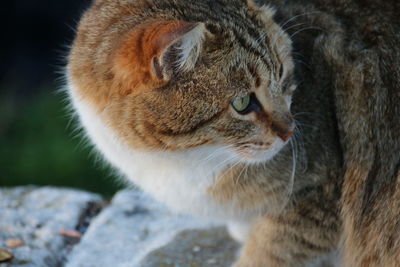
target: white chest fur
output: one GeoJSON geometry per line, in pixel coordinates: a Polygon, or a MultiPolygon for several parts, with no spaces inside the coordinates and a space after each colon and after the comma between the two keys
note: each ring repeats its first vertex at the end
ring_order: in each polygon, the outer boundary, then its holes
{"type": "Polygon", "coordinates": [[[203,216],[219,221],[247,219],[258,212],[254,210],[238,210],[236,203],[227,203],[223,204],[216,202],[207,191],[214,183],[216,174],[229,163],[229,154],[224,148],[208,147],[199,148],[184,152],[149,152],[135,151],[125,146],[101,119],[76,93],[70,85],[69,90],[72,102],[79,115],[80,121],[84,127],[87,134],[98,150],[112,165],[120,170],[126,177],[155,198],[177,212],[203,216]]]}

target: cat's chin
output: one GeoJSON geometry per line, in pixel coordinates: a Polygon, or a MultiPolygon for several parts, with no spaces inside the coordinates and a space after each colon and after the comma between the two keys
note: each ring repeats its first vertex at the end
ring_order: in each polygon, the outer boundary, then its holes
{"type": "Polygon", "coordinates": [[[287,143],[279,139],[276,139],[274,143],[267,149],[260,149],[256,147],[253,149],[249,148],[244,150],[234,152],[237,154],[241,161],[247,164],[258,164],[266,162],[274,158],[282,149],[287,143]]]}

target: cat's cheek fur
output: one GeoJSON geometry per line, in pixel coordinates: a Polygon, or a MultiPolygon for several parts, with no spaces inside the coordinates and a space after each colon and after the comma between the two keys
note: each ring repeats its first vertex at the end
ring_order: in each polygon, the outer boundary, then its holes
{"type": "Polygon", "coordinates": [[[102,156],[122,173],[127,178],[146,192],[178,213],[187,213],[206,217],[218,222],[233,221],[239,221],[253,217],[266,208],[262,206],[244,210],[238,209],[238,203],[233,202],[227,203],[220,203],[209,193],[209,189],[215,184],[215,175],[230,163],[238,162],[238,158],[230,150],[219,147],[205,147],[183,152],[150,152],[136,151],[121,143],[120,138],[108,127],[101,117],[79,93],[75,86],[69,81],[69,93],[75,109],[78,113],[80,121],[90,139],[102,156]]]}

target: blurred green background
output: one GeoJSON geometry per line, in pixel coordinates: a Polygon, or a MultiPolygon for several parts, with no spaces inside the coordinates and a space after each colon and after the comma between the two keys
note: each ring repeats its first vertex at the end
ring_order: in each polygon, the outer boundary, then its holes
{"type": "Polygon", "coordinates": [[[16,43],[1,44],[1,54],[2,62],[0,68],[1,77],[0,82],[0,186],[10,186],[34,184],[73,187],[100,193],[110,197],[121,185],[112,174],[112,170],[102,163],[84,139],[83,134],[76,131],[76,121],[71,120],[66,108],[65,95],[57,91],[62,87],[59,71],[66,64],[62,60],[69,51],[65,47],[71,44],[74,34],[73,30],[82,12],[91,1],[52,1],[42,0],[41,2],[17,0],[15,12],[17,22],[11,30],[16,43]]]}

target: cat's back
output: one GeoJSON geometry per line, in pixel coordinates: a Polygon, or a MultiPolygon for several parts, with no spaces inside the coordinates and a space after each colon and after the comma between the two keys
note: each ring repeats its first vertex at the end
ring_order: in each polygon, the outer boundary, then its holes
{"type": "Polygon", "coordinates": [[[345,230],[344,234],[347,245],[347,260],[350,265],[375,266],[396,266],[400,259],[400,107],[400,49],[398,45],[400,41],[400,34],[399,9],[394,10],[379,7],[376,0],[370,6],[366,6],[367,10],[361,11],[361,19],[356,19],[355,34],[358,38],[357,42],[345,41],[345,48],[347,56],[346,63],[339,70],[338,85],[336,91],[336,95],[342,143],[345,150],[346,172],[342,198],[345,230]]]}
{"type": "Polygon", "coordinates": [[[400,22],[400,2],[371,0],[359,1],[341,0],[337,1],[323,0],[295,1],[279,1],[273,1],[285,12],[289,13],[284,23],[293,18],[291,22],[285,25],[294,38],[302,57],[310,66],[303,74],[315,77],[313,86],[320,88],[330,87],[333,94],[335,113],[334,117],[338,126],[338,137],[341,143],[345,172],[344,183],[342,187],[342,212],[344,223],[344,254],[347,266],[396,266],[400,260],[400,107],[400,22]]]}
{"type": "Polygon", "coordinates": [[[314,4],[323,11],[334,15],[340,24],[341,32],[331,34],[322,49],[333,71],[332,82],[334,86],[336,112],[346,171],[343,187],[342,204],[342,212],[344,220],[345,260],[349,266],[396,266],[400,258],[400,104],[400,19],[399,1],[340,1],[336,2],[314,0],[314,4]]]}

